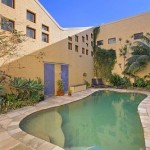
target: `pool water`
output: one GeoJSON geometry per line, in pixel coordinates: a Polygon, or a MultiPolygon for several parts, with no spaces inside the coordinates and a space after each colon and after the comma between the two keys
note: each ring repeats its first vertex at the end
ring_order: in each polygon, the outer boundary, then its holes
{"type": "Polygon", "coordinates": [[[57,145],[67,150],[144,150],[145,148],[144,138],[143,131],[139,116],[137,110],[139,104],[146,96],[141,94],[129,93],[122,93],[107,91],[98,91],[87,97],[82,100],[72,103],[58,107],[45,110],[35,113],[29,116],[22,121],[20,125],[21,128],[28,133],[45,140],[57,145]]]}

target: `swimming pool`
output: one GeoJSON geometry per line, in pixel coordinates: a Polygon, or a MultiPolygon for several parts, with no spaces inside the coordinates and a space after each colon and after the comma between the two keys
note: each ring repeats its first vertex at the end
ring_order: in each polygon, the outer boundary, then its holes
{"type": "Polygon", "coordinates": [[[137,109],[138,104],[146,97],[145,95],[132,93],[122,93],[107,91],[98,91],[80,101],[58,107],[45,110],[35,113],[27,117],[21,122],[20,127],[28,133],[50,142],[55,144],[68,150],[71,149],[88,149],[111,150],[137,150],[144,149],[145,145],[144,140],[143,131],[137,109]]]}

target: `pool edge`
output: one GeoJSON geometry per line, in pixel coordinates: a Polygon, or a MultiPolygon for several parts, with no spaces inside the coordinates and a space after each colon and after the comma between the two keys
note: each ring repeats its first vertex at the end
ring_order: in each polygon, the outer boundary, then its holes
{"type": "Polygon", "coordinates": [[[19,126],[20,122],[26,117],[31,114],[41,110],[59,106],[73,102],[80,100],[88,96],[97,91],[102,90],[108,90],[112,91],[121,92],[139,93],[147,95],[147,97],[140,103],[138,107],[138,111],[141,121],[144,133],[144,135],[146,150],[150,150],[150,92],[146,91],[135,90],[117,89],[108,88],[100,89],[95,89],[91,88],[81,92],[75,93],[70,97],[66,95],[62,97],[53,97],[49,98],[44,101],[39,103],[34,106],[25,107],[8,113],[3,115],[0,115],[0,148],[2,148],[8,150],[14,150],[18,147],[26,148],[26,150],[49,150],[47,149],[54,150],[64,150],[58,146],[28,134],[22,130],[19,126]],[[4,139],[1,139],[1,135],[2,137],[4,139]],[[11,140],[11,142],[8,141],[11,140]]]}

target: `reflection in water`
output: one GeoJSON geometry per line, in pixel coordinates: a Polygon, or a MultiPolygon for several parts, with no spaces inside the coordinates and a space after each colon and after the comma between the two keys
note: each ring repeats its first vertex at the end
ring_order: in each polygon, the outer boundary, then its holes
{"type": "Polygon", "coordinates": [[[53,143],[68,150],[80,150],[84,149],[95,150],[139,150],[144,149],[144,141],[143,132],[139,117],[137,111],[137,107],[140,102],[146,96],[139,94],[119,93],[115,92],[103,91],[99,91],[86,98],[81,101],[62,106],[57,108],[45,110],[34,114],[28,117],[21,122],[21,127],[27,132],[31,134],[46,140],[49,141],[49,139],[53,143]]]}

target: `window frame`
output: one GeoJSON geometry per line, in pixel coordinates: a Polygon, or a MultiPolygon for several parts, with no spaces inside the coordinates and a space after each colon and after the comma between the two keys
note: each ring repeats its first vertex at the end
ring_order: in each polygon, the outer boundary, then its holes
{"type": "Polygon", "coordinates": [[[136,33],[133,35],[133,38],[134,40],[139,40],[142,39],[142,37],[144,36],[143,32],[140,32],[140,33],[136,33]],[[140,37],[138,37],[140,35],[140,37]],[[140,34],[141,34],[141,35],[140,34]],[[137,36],[137,37],[136,37],[137,36]]]}
{"type": "Polygon", "coordinates": [[[36,13],[33,12],[27,9],[26,14],[26,19],[31,22],[36,23],[36,13]],[[28,13],[32,14],[34,17],[34,21],[32,21],[28,19],[28,13]]]}
{"type": "Polygon", "coordinates": [[[72,48],[72,43],[70,42],[68,42],[68,50],[72,50],[73,46],[72,48]]]}
{"type": "Polygon", "coordinates": [[[70,36],[68,36],[68,40],[71,41],[72,41],[72,37],[70,36]]]}
{"type": "Polygon", "coordinates": [[[75,41],[78,42],[79,40],[79,36],[77,35],[75,35],[75,41]]]}
{"type": "Polygon", "coordinates": [[[116,42],[116,38],[115,37],[113,38],[109,38],[108,40],[108,44],[115,44],[116,42]],[[109,42],[114,39],[115,39],[114,42],[109,42]]]}
{"type": "Polygon", "coordinates": [[[15,9],[15,0],[12,0],[13,4],[12,7],[3,2],[3,0],[1,0],[1,3],[5,5],[14,9],[15,9]]]}
{"type": "Polygon", "coordinates": [[[4,30],[4,31],[13,32],[11,31],[15,30],[15,21],[7,18],[1,17],[0,19],[2,23],[2,19],[5,19],[12,23],[13,23],[13,27],[12,30],[6,30],[3,28],[2,29],[2,25],[1,23],[1,28],[0,29],[4,30]]]}
{"type": "Polygon", "coordinates": [[[83,35],[82,37],[82,41],[84,44],[85,40],[85,37],[83,35]]]}
{"type": "Polygon", "coordinates": [[[79,50],[79,46],[77,45],[75,45],[75,52],[78,52],[79,50]]]}
{"type": "Polygon", "coordinates": [[[89,37],[86,33],[86,39],[88,42],[89,37]]]}
{"type": "Polygon", "coordinates": [[[104,40],[101,40],[97,41],[97,46],[105,45],[104,44],[104,40]]]}
{"type": "Polygon", "coordinates": [[[42,24],[42,30],[49,32],[49,26],[42,24]],[[47,29],[46,31],[43,27],[46,27],[47,29]]]}
{"type": "Polygon", "coordinates": [[[85,54],[85,48],[82,48],[82,54],[85,54]]]}
{"type": "Polygon", "coordinates": [[[36,29],[35,29],[31,27],[28,27],[27,25],[26,30],[26,36],[33,39],[36,39],[36,29]],[[34,31],[34,37],[27,36],[27,29],[30,29],[34,31]]]}
{"type": "Polygon", "coordinates": [[[49,34],[42,32],[42,42],[49,43],[49,34]],[[46,35],[47,37],[47,41],[43,41],[43,35],[46,35]]]}
{"type": "Polygon", "coordinates": [[[86,50],[86,55],[90,54],[89,53],[89,50],[87,48],[86,50]]]}

